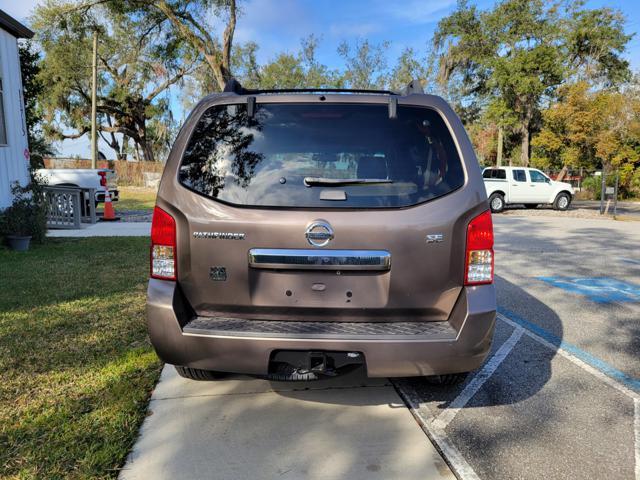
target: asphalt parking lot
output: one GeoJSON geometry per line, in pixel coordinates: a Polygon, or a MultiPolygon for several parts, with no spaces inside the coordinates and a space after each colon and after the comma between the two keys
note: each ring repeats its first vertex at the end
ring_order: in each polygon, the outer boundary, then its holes
{"type": "Polygon", "coordinates": [[[498,215],[494,217],[496,240],[496,281],[499,311],[492,352],[484,366],[456,387],[435,387],[418,378],[383,380],[334,379],[306,384],[270,384],[263,380],[233,378],[223,382],[190,382],[179,378],[167,368],[151,402],[150,413],[121,478],[453,478],[452,471],[459,479],[572,478],[640,479],[640,223],[564,217],[533,217],[498,215]]]}
{"type": "Polygon", "coordinates": [[[496,235],[496,265],[499,312],[492,354],[482,370],[454,389],[435,388],[418,379],[397,379],[396,384],[426,431],[461,479],[573,478],[640,479],[640,223],[551,217],[545,218],[506,217],[494,216],[496,235]]]}

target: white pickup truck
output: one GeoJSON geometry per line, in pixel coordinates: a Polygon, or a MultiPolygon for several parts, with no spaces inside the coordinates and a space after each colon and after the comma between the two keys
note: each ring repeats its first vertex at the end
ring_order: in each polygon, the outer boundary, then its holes
{"type": "MultiPolygon", "coordinates": [[[[40,169],[36,172],[44,178],[49,186],[68,186],[79,187],[85,189],[95,188],[95,196],[94,201],[96,204],[104,202],[106,189],[108,188],[112,201],[118,201],[119,197],[119,192],[116,186],[117,177],[114,171],[109,169],[40,169]]],[[[88,201],[90,199],[84,198],[88,201]]]]}
{"type": "Polygon", "coordinates": [[[540,204],[552,205],[555,210],[567,210],[573,198],[574,188],[568,183],[553,181],[540,170],[522,167],[494,167],[483,169],[483,177],[491,211],[495,213],[502,212],[506,205],[522,204],[527,208],[535,208],[540,204]]]}

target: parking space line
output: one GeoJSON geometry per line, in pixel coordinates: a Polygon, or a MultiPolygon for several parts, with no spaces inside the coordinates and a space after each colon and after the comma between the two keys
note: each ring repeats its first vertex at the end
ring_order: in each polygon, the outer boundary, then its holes
{"type": "Polygon", "coordinates": [[[640,399],[640,380],[633,378],[576,346],[563,341],[551,333],[511,312],[499,308],[497,316],[501,320],[515,328],[522,327],[526,335],[553,350],[576,365],[591,373],[610,386],[620,391],[634,400],[640,399]]]}
{"type": "Polygon", "coordinates": [[[425,412],[425,409],[420,407],[420,398],[412,387],[392,381],[397,391],[425,433],[440,452],[445,460],[460,480],[479,480],[478,476],[447,435],[445,429],[455,417],[466,405],[493,374],[513,349],[523,334],[557,353],[610,386],[631,398],[634,404],[635,480],[640,480],[640,380],[631,377],[574,345],[568,343],[544,329],[504,309],[498,308],[497,318],[514,328],[511,335],[500,347],[484,366],[471,380],[459,395],[437,417],[425,412]]]}
{"type": "Polygon", "coordinates": [[[419,397],[413,389],[405,384],[401,385],[392,381],[396,390],[424,432],[449,466],[459,480],[481,480],[459,451],[447,436],[445,431],[432,425],[432,420],[423,411],[420,407],[420,401],[419,397]]]}
{"type": "Polygon", "coordinates": [[[434,427],[444,430],[457,414],[469,401],[492,375],[514,347],[525,331],[522,327],[516,325],[511,335],[502,345],[491,358],[466,386],[463,390],[449,405],[432,423],[434,427]]]}

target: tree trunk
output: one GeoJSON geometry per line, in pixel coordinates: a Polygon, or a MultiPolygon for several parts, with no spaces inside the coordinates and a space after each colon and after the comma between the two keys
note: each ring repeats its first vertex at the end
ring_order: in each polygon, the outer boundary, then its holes
{"type": "Polygon", "coordinates": [[[141,143],[141,148],[143,153],[143,157],[145,161],[154,162],[155,160],[154,153],[152,148],[146,140],[147,139],[142,139],[143,143],[141,143]]]}
{"type": "Polygon", "coordinates": [[[522,166],[527,167],[529,166],[529,156],[530,138],[530,134],[529,130],[530,126],[530,120],[528,119],[524,120],[521,126],[521,154],[520,158],[522,166]]]}
{"type": "Polygon", "coordinates": [[[496,164],[498,167],[502,166],[503,148],[503,128],[499,127],[498,131],[497,150],[497,157],[496,164]]]}
{"type": "Polygon", "coordinates": [[[556,178],[556,181],[561,182],[563,181],[568,172],[568,167],[564,165],[556,178]]]}

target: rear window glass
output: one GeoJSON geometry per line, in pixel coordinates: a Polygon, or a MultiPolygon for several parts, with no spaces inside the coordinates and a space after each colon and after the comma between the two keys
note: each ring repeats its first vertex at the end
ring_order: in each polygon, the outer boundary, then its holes
{"type": "Polygon", "coordinates": [[[439,114],[428,108],[398,106],[396,119],[389,119],[387,105],[258,104],[253,118],[248,118],[246,104],[210,107],[200,118],[187,145],[179,172],[179,180],[185,186],[203,195],[236,205],[283,207],[364,208],[381,208],[409,206],[447,194],[463,185],[464,175],[460,159],[450,134],[439,114]]]}
{"type": "Polygon", "coordinates": [[[486,169],[483,173],[483,178],[488,179],[506,179],[506,171],[503,169],[486,169]]]}

